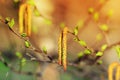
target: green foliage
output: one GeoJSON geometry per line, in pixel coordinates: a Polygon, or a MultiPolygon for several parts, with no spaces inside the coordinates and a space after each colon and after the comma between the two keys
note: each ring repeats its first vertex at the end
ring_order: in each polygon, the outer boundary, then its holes
{"type": "Polygon", "coordinates": [[[45,54],[47,54],[47,48],[44,46],[42,49],[45,54]]]}
{"type": "Polygon", "coordinates": [[[48,25],[52,25],[52,21],[48,19],[44,19],[44,22],[48,25]]]}
{"type": "Polygon", "coordinates": [[[21,61],[21,66],[24,66],[26,63],[26,58],[22,58],[21,61]]]}
{"type": "Polygon", "coordinates": [[[40,13],[36,7],[35,6],[33,13],[34,11],[34,13],[36,16],[40,16],[40,13]]]}
{"type": "Polygon", "coordinates": [[[22,37],[26,37],[28,35],[26,33],[22,33],[21,35],[22,37]]]}
{"type": "Polygon", "coordinates": [[[80,40],[79,43],[80,45],[86,47],[87,45],[85,41],[84,40],[80,40]]]}
{"type": "Polygon", "coordinates": [[[91,50],[90,49],[86,49],[85,48],[84,53],[88,55],[91,54],[91,50]]]}
{"type": "Polygon", "coordinates": [[[64,28],[65,27],[65,23],[63,22],[61,22],[60,25],[61,28],[64,28]]]}
{"type": "Polygon", "coordinates": [[[78,53],[78,57],[80,58],[84,56],[84,53],[82,51],[78,53]]]}
{"type": "Polygon", "coordinates": [[[102,60],[98,60],[97,62],[98,64],[102,64],[104,62],[102,60]]]}
{"type": "Polygon", "coordinates": [[[104,53],[100,51],[99,50],[96,54],[97,57],[101,57],[103,54],[104,53]]]}
{"type": "Polygon", "coordinates": [[[78,26],[76,26],[73,31],[74,36],[75,35],[78,35],[78,26]]]}
{"type": "Polygon", "coordinates": [[[34,0],[27,0],[27,3],[31,5],[35,6],[34,0]]]}
{"type": "Polygon", "coordinates": [[[107,44],[103,44],[101,47],[101,51],[105,51],[107,47],[107,44]]]}
{"type": "Polygon", "coordinates": [[[31,46],[30,42],[29,41],[25,41],[25,47],[28,48],[31,46]]]}
{"type": "Polygon", "coordinates": [[[5,20],[9,27],[12,28],[14,26],[15,22],[13,18],[11,20],[8,16],[6,19],[5,17],[5,20]]]}
{"type": "Polygon", "coordinates": [[[20,59],[23,57],[22,53],[18,52],[16,52],[16,56],[20,59]]]}
{"type": "Polygon", "coordinates": [[[115,45],[115,49],[118,55],[119,60],[120,58],[120,46],[118,44],[116,47],[115,45]]]}

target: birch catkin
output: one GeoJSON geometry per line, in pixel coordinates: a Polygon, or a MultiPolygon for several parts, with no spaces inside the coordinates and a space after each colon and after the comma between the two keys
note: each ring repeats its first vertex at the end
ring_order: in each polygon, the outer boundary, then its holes
{"type": "Polygon", "coordinates": [[[117,67],[116,72],[116,80],[120,80],[120,63],[117,67]]]}
{"type": "Polygon", "coordinates": [[[63,31],[63,56],[62,57],[63,61],[62,61],[64,69],[65,71],[67,68],[67,36],[68,28],[66,26],[63,31]]]}
{"type": "Polygon", "coordinates": [[[58,40],[58,64],[61,65],[62,65],[62,34],[61,32],[58,40]]]}
{"type": "Polygon", "coordinates": [[[25,3],[20,5],[19,14],[19,30],[20,34],[25,33],[29,36],[31,35],[31,12],[30,5],[25,3]]]}
{"type": "Polygon", "coordinates": [[[113,71],[119,64],[117,62],[113,62],[112,65],[111,63],[108,69],[108,80],[114,80],[113,77],[113,71]]]}

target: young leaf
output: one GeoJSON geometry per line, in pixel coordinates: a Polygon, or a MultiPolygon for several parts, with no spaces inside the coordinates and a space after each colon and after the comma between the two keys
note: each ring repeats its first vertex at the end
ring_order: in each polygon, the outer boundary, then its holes
{"type": "Polygon", "coordinates": [[[84,56],[84,53],[83,52],[79,52],[78,54],[78,58],[80,58],[84,56]]]}
{"type": "Polygon", "coordinates": [[[74,35],[78,35],[78,27],[79,26],[75,27],[73,31],[74,35]]]}
{"type": "Polygon", "coordinates": [[[108,25],[104,24],[100,25],[99,27],[102,31],[106,31],[107,32],[109,30],[108,25]]]}
{"type": "Polygon", "coordinates": [[[21,35],[22,37],[26,37],[28,35],[26,33],[22,33],[21,35]]]}
{"type": "Polygon", "coordinates": [[[26,63],[26,58],[22,58],[21,60],[21,64],[23,67],[26,63]]]}
{"type": "Polygon", "coordinates": [[[9,27],[12,28],[14,26],[15,22],[13,18],[8,22],[9,27]]]}
{"type": "Polygon", "coordinates": [[[101,57],[103,54],[104,53],[100,51],[96,53],[97,58],[98,57],[101,57]]]}
{"type": "Polygon", "coordinates": [[[63,22],[61,22],[60,25],[61,28],[64,28],[65,27],[65,23],[63,22]]]}
{"type": "Polygon", "coordinates": [[[86,50],[85,48],[84,53],[88,55],[91,54],[91,50],[87,49],[86,50]]]}
{"type": "Polygon", "coordinates": [[[102,60],[98,60],[97,62],[98,64],[102,64],[104,62],[102,60]]]}
{"type": "Polygon", "coordinates": [[[80,45],[86,47],[87,45],[85,41],[84,40],[80,40],[79,43],[80,45]]]}
{"type": "Polygon", "coordinates": [[[119,60],[120,58],[120,46],[118,44],[116,47],[115,45],[115,49],[118,55],[119,60]]]}
{"type": "Polygon", "coordinates": [[[34,0],[27,0],[27,3],[33,6],[35,6],[34,0]]]}
{"type": "Polygon", "coordinates": [[[107,44],[103,44],[101,47],[101,51],[105,51],[107,47],[107,44]]]}
{"type": "Polygon", "coordinates": [[[46,19],[44,20],[47,25],[52,25],[52,21],[48,19],[46,19]]]}
{"type": "Polygon", "coordinates": [[[17,52],[16,51],[16,56],[20,59],[23,57],[22,54],[23,53],[17,52]]]}
{"type": "Polygon", "coordinates": [[[31,46],[30,42],[29,41],[25,41],[25,47],[28,48],[31,46]]]}
{"type": "Polygon", "coordinates": [[[45,54],[47,54],[47,48],[44,46],[42,49],[45,54]]]}
{"type": "Polygon", "coordinates": [[[35,6],[33,13],[34,11],[34,13],[36,16],[40,16],[40,13],[36,7],[35,6]]]}

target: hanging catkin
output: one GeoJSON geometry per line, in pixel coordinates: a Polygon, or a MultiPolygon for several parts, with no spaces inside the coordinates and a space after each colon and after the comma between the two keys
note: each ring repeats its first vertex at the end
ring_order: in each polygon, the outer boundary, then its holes
{"type": "Polygon", "coordinates": [[[61,32],[58,40],[58,64],[61,65],[62,65],[62,34],[61,32]]]}
{"type": "Polygon", "coordinates": [[[29,36],[31,35],[31,12],[30,5],[25,3],[20,5],[19,14],[19,30],[20,34],[25,33],[29,36]]]}
{"type": "Polygon", "coordinates": [[[62,39],[63,43],[63,47],[62,51],[63,49],[63,54],[62,59],[63,59],[62,63],[65,71],[67,68],[67,36],[68,28],[66,26],[63,30],[63,41],[62,39]]]}

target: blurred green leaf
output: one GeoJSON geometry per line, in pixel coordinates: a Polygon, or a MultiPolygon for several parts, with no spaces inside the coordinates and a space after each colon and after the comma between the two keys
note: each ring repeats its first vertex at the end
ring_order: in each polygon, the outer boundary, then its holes
{"type": "Polygon", "coordinates": [[[22,58],[21,60],[21,64],[23,67],[26,63],[26,58],[22,58]]]}
{"type": "Polygon", "coordinates": [[[105,51],[107,47],[107,44],[103,44],[101,47],[101,51],[105,51]]]}
{"type": "Polygon", "coordinates": [[[118,55],[119,60],[120,58],[120,46],[118,44],[116,47],[115,45],[115,49],[118,55]]]}
{"type": "Polygon", "coordinates": [[[104,24],[100,25],[99,28],[103,31],[108,31],[109,30],[108,25],[104,24]]]}
{"type": "Polygon", "coordinates": [[[87,45],[85,41],[84,40],[80,40],[79,43],[80,45],[86,47],[87,45]]]}
{"type": "Polygon", "coordinates": [[[45,54],[47,54],[47,48],[44,46],[42,49],[45,54]]]}
{"type": "Polygon", "coordinates": [[[36,16],[40,16],[40,13],[37,8],[34,8],[34,11],[33,11],[36,16]]]}
{"type": "Polygon", "coordinates": [[[80,58],[84,56],[84,53],[83,52],[79,52],[78,55],[79,59],[80,58]]]}
{"type": "Polygon", "coordinates": [[[22,37],[26,37],[28,35],[26,33],[22,33],[21,35],[22,37]]]}
{"type": "Polygon", "coordinates": [[[103,54],[104,53],[100,51],[99,50],[96,54],[97,57],[101,57],[103,54]]]}
{"type": "Polygon", "coordinates": [[[73,33],[74,35],[78,35],[78,26],[74,28],[73,33]]]}
{"type": "Polygon", "coordinates": [[[27,3],[33,6],[35,6],[34,0],[27,0],[27,3]]]}
{"type": "Polygon", "coordinates": [[[44,20],[47,25],[52,25],[52,21],[48,19],[46,19],[44,20]]]}
{"type": "Polygon", "coordinates": [[[25,41],[25,47],[28,48],[31,46],[30,42],[29,41],[25,41]]]}
{"type": "Polygon", "coordinates": [[[97,62],[98,64],[102,64],[104,62],[102,60],[98,60],[97,62]]]}
{"type": "Polygon", "coordinates": [[[65,23],[63,22],[61,22],[60,25],[61,28],[64,28],[65,27],[65,23]]]}
{"type": "Polygon", "coordinates": [[[23,57],[22,53],[18,52],[16,52],[16,56],[20,59],[23,57]]]}
{"type": "Polygon", "coordinates": [[[84,25],[84,21],[83,20],[79,20],[77,23],[77,25],[79,29],[83,27],[84,25]]]}
{"type": "Polygon", "coordinates": [[[14,26],[15,22],[13,18],[8,22],[9,27],[12,28],[14,26]]]}
{"type": "Polygon", "coordinates": [[[88,55],[91,54],[91,50],[90,49],[86,49],[85,48],[84,53],[88,55]]]}

